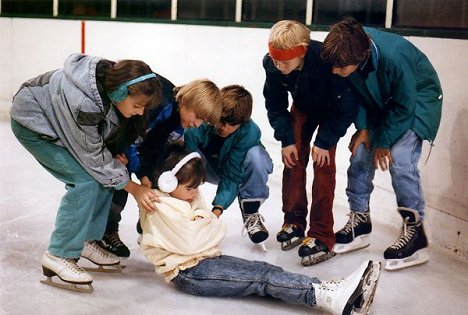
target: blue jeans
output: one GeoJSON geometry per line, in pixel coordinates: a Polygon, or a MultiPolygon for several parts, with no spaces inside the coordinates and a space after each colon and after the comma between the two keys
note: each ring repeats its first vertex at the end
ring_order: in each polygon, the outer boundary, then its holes
{"type": "Polygon", "coordinates": [[[62,198],[57,214],[54,229],[51,236],[48,250],[54,255],[67,258],[79,258],[86,240],[100,240],[103,236],[114,189],[104,187],[86,172],[68,150],[63,147],[54,144],[44,139],[43,136],[24,127],[15,121],[11,120],[12,131],[19,141],[49,173],[65,184],[66,193],[62,198]]]}
{"type": "MultiPolygon", "coordinates": [[[[267,151],[261,146],[256,146],[249,149],[243,162],[243,166],[245,178],[245,181],[239,185],[239,199],[260,199],[264,200],[268,198],[269,194],[269,188],[267,184],[268,179],[268,175],[272,173],[273,169],[273,163],[267,151]]],[[[207,181],[213,184],[219,184],[219,177],[212,166],[207,163],[206,167],[207,181]]]]}
{"type": "Polygon", "coordinates": [[[316,304],[314,288],[311,283],[320,283],[319,278],[313,278],[300,274],[288,272],[277,266],[272,265],[265,262],[244,260],[240,258],[223,255],[222,256],[202,260],[199,264],[186,270],[180,270],[178,276],[173,279],[174,284],[183,291],[193,295],[206,296],[233,297],[238,297],[250,295],[269,296],[280,299],[287,303],[304,304],[312,306],[316,304]]]}
{"type": "MultiPolygon", "coordinates": [[[[405,207],[417,210],[423,221],[425,203],[420,180],[419,170],[417,165],[421,155],[422,141],[412,130],[408,130],[391,148],[391,154],[393,162],[389,169],[391,174],[392,184],[396,197],[398,207],[405,207]]],[[[364,212],[369,211],[369,200],[374,187],[372,182],[375,174],[375,169],[373,163],[373,157],[374,149],[370,152],[366,150],[362,143],[358,148],[355,157],[350,157],[350,165],[348,169],[348,185],[346,191],[351,211],[356,212],[364,212]]]]}

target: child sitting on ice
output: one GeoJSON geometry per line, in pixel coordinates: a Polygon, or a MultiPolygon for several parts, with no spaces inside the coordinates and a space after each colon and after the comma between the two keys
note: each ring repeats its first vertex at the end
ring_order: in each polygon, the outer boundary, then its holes
{"type": "Polygon", "coordinates": [[[197,187],[204,182],[205,172],[202,160],[198,153],[188,153],[181,144],[174,144],[168,147],[167,157],[161,165],[157,182],[159,201],[155,203],[158,210],[150,213],[142,209],[140,217],[143,233],[141,248],[144,254],[155,266],[156,272],[165,276],[166,281],[174,283],[181,290],[194,295],[208,296],[237,297],[250,295],[269,296],[291,303],[323,307],[335,314],[349,314],[353,311],[366,315],[371,305],[380,273],[380,263],[366,261],[351,275],[339,281],[322,281],[317,278],[285,271],[280,267],[263,262],[247,260],[221,254],[220,243],[224,236],[226,228],[223,222],[207,208],[202,196],[197,187]]]}

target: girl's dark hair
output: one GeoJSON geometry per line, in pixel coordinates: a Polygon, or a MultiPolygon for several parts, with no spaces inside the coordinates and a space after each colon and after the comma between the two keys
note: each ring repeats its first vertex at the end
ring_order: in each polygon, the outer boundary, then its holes
{"type": "MultiPolygon", "coordinates": [[[[202,158],[193,158],[183,165],[175,175],[178,181],[178,184],[184,184],[191,188],[196,188],[205,182],[206,174],[204,164],[202,158]]],[[[163,160],[159,167],[157,167],[153,175],[153,187],[157,187],[157,181],[159,177],[163,172],[172,170],[180,160],[181,160],[191,152],[185,148],[182,142],[172,142],[164,147],[163,160]]]]}
{"type": "MultiPolygon", "coordinates": [[[[126,118],[117,111],[120,123],[117,131],[110,136],[106,141],[106,145],[115,149],[110,152],[117,153],[134,142],[140,136],[144,136],[147,126],[148,108],[153,108],[159,106],[162,96],[162,87],[160,81],[156,78],[152,78],[133,84],[127,87],[129,95],[144,95],[148,97],[148,101],[146,105],[145,111],[142,116],[137,115],[126,118]]],[[[104,81],[103,83],[105,91],[109,93],[117,89],[118,86],[139,77],[153,72],[147,64],[139,60],[122,60],[117,62],[108,64],[104,71],[104,81]]]]}
{"type": "Polygon", "coordinates": [[[352,19],[348,19],[333,25],[322,46],[321,57],[323,61],[333,66],[341,68],[351,65],[357,65],[364,61],[369,55],[371,42],[369,37],[359,23],[352,19]]]}

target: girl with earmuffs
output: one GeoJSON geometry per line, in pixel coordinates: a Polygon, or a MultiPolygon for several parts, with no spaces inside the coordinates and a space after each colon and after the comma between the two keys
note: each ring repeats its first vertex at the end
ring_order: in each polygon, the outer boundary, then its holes
{"type": "Polygon", "coordinates": [[[102,238],[114,190],[122,189],[132,194],[140,206],[149,211],[154,210],[153,200],[158,196],[149,188],[132,181],[124,164],[111,153],[117,143],[131,143],[145,131],[145,118],[148,106],[158,104],[161,93],[161,86],[151,68],[140,60],[122,60],[117,62],[80,54],[73,54],[66,59],[63,68],[45,73],[24,83],[14,97],[10,113],[13,133],[19,141],[47,171],[65,184],[66,192],[61,201],[48,248],[41,260],[43,272],[47,279],[44,283],[66,289],[84,292],[92,292],[92,276],[80,267],[77,262],[81,255],[99,266],[118,266],[120,262],[118,257],[103,250],[95,241],[102,238]],[[66,283],[51,281],[52,276],[57,276],[66,283]]]}

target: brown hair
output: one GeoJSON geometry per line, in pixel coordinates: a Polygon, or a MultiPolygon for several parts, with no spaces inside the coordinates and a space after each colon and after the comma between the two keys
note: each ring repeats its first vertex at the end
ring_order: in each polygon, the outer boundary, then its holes
{"type": "MultiPolygon", "coordinates": [[[[109,93],[117,89],[119,85],[123,84],[144,75],[153,73],[150,67],[142,61],[138,60],[121,60],[106,68],[104,86],[105,90],[109,93]]],[[[142,94],[148,97],[148,101],[146,106],[159,104],[162,93],[162,89],[161,84],[157,78],[149,78],[149,79],[138,82],[127,87],[129,95],[140,95],[142,94]]]]}
{"type": "Polygon", "coordinates": [[[335,24],[331,27],[330,31],[325,40],[322,47],[321,57],[323,61],[333,66],[341,68],[351,65],[357,65],[364,61],[370,54],[370,39],[360,24],[353,20],[346,20],[335,24]]]}
{"type": "Polygon", "coordinates": [[[227,123],[231,125],[236,125],[245,122],[249,121],[252,113],[252,95],[243,86],[237,85],[230,85],[221,89],[221,93],[223,101],[221,120],[222,123],[227,123]]]}
{"type": "Polygon", "coordinates": [[[220,120],[222,105],[222,101],[219,88],[211,81],[206,79],[202,79],[198,80],[195,80],[183,86],[177,87],[174,90],[176,94],[175,98],[181,108],[183,106],[187,109],[192,111],[202,120],[211,124],[216,124],[220,120]]]}
{"type": "MultiPolygon", "coordinates": [[[[119,118],[119,125],[117,131],[112,134],[105,142],[106,146],[114,155],[122,152],[122,150],[134,142],[140,136],[144,136],[146,130],[147,120],[147,112],[149,107],[155,107],[159,105],[162,95],[162,86],[160,82],[157,78],[152,78],[133,84],[127,87],[129,95],[145,95],[149,98],[145,106],[145,111],[143,116],[136,115],[128,118],[123,117],[118,110],[116,112],[119,118]]],[[[120,85],[147,74],[153,73],[150,67],[142,61],[138,60],[123,60],[116,62],[106,62],[104,73],[104,78],[103,82],[104,88],[107,93],[114,91],[120,85]]]]}
{"type": "MultiPolygon", "coordinates": [[[[205,167],[201,158],[196,157],[190,160],[180,168],[180,169],[175,175],[178,181],[178,184],[184,184],[191,188],[196,188],[205,182],[206,176],[205,167]]],[[[174,142],[167,145],[164,150],[163,161],[159,168],[154,172],[153,177],[155,180],[153,186],[157,187],[157,181],[159,177],[163,172],[172,170],[180,160],[181,160],[190,153],[184,146],[182,142],[174,142]]]]}

